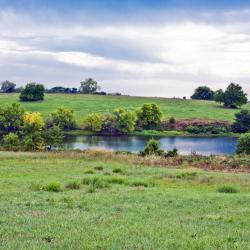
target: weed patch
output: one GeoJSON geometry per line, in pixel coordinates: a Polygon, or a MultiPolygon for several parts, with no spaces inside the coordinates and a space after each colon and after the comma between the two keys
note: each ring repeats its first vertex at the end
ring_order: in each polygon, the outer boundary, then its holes
{"type": "Polygon", "coordinates": [[[80,185],[79,181],[72,181],[68,183],[67,183],[65,187],[67,189],[71,189],[75,190],[80,189],[81,186],[80,185]]]}
{"type": "Polygon", "coordinates": [[[52,183],[48,184],[42,187],[42,190],[49,192],[58,192],[62,191],[60,183],[52,183]]]}
{"type": "Polygon", "coordinates": [[[240,192],[238,190],[238,189],[232,186],[220,186],[222,187],[218,187],[217,191],[220,193],[226,193],[231,194],[240,192]]]}

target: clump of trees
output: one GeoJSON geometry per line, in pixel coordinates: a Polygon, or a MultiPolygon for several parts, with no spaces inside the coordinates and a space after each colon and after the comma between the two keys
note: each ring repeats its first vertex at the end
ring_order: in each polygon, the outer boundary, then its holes
{"type": "Polygon", "coordinates": [[[156,104],[144,104],[139,110],[133,111],[127,111],[121,108],[115,109],[113,112],[104,114],[94,113],[87,115],[84,122],[84,128],[90,131],[108,134],[126,134],[132,132],[136,129],[149,129],[156,128],[160,124],[161,120],[162,114],[159,108],[156,104]]]}
{"type": "Polygon", "coordinates": [[[49,89],[46,89],[46,92],[49,93],[61,93],[70,94],[74,94],[78,92],[78,89],[76,88],[67,88],[60,86],[55,86],[57,87],[53,87],[49,89]]]}
{"type": "Polygon", "coordinates": [[[10,93],[15,92],[16,84],[7,80],[2,82],[1,83],[1,92],[6,93],[10,93]]]}
{"type": "Polygon", "coordinates": [[[244,92],[242,88],[239,84],[231,83],[224,92],[221,88],[215,92],[208,87],[206,86],[201,86],[196,89],[194,93],[191,97],[191,99],[209,100],[213,100],[219,103],[223,103],[225,107],[230,108],[237,108],[247,103],[248,99],[247,98],[247,93],[244,92]]]}
{"type": "Polygon", "coordinates": [[[20,101],[40,101],[44,99],[44,95],[45,89],[43,85],[42,84],[34,83],[28,83],[21,91],[19,98],[20,98],[20,101]]]}
{"type": "Polygon", "coordinates": [[[50,150],[53,148],[60,148],[62,144],[63,138],[63,130],[74,127],[76,123],[73,111],[65,108],[61,108],[56,111],[45,121],[39,112],[26,112],[21,108],[19,104],[12,104],[7,106],[0,109],[0,128],[2,132],[6,133],[3,138],[3,145],[6,150],[10,150],[15,151],[19,150],[34,151],[44,150],[45,149],[50,150]]]}
{"type": "Polygon", "coordinates": [[[200,87],[196,88],[194,93],[191,97],[191,99],[202,100],[213,100],[214,96],[214,91],[212,91],[209,87],[205,86],[198,86],[200,87]]]}

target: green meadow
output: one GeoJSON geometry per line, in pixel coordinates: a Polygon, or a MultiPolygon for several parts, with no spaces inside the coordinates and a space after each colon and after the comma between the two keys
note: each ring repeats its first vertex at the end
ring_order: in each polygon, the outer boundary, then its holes
{"type": "Polygon", "coordinates": [[[63,152],[55,153],[22,153],[0,152],[0,243],[1,249],[250,249],[250,177],[248,173],[211,172],[190,168],[171,168],[142,166],[118,157],[105,157],[98,153],[63,152]]]}
{"type": "MultiPolygon", "coordinates": [[[[145,103],[154,103],[158,104],[165,118],[175,117],[175,119],[192,118],[201,118],[233,121],[235,112],[240,112],[236,109],[227,109],[217,103],[210,101],[188,100],[163,98],[145,97],[115,96],[104,96],[75,94],[45,94],[45,100],[41,102],[24,102],[20,104],[28,111],[34,111],[41,112],[46,117],[52,112],[56,110],[59,107],[66,107],[75,110],[78,125],[80,125],[86,115],[92,112],[108,112],[120,107],[130,110],[140,108],[145,103]]],[[[0,106],[16,102],[19,102],[18,94],[0,94],[0,106]]],[[[242,107],[250,110],[250,103],[242,107]]]]}

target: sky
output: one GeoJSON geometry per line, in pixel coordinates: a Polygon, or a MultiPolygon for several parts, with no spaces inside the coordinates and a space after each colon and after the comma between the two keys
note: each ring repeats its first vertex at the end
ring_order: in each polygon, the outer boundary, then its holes
{"type": "Polygon", "coordinates": [[[103,91],[140,96],[182,97],[189,97],[197,86],[206,85],[215,90],[226,87],[230,82],[240,83],[250,96],[250,1],[209,0],[126,0],[122,1],[112,0],[93,0],[89,1],[71,0],[0,0],[0,81],[7,79],[14,82],[19,86],[24,85],[29,82],[36,82],[43,83],[47,88],[55,86],[79,87],[81,81],[90,76],[99,82],[103,91]]]}

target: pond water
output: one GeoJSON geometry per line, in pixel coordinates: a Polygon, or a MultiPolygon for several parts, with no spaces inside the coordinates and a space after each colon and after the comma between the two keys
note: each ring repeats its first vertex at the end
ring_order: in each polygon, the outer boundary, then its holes
{"type": "MultiPolygon", "coordinates": [[[[158,137],[154,136],[154,138],[158,140],[160,145],[160,148],[164,150],[172,150],[173,148],[177,148],[180,154],[189,154],[193,152],[204,155],[216,154],[219,155],[227,154],[231,154],[235,153],[237,144],[237,139],[233,137],[158,137]]],[[[104,149],[114,151],[124,151],[137,152],[141,151],[152,137],[153,136],[87,136],[67,136],[64,141],[64,145],[65,149],[78,149],[82,150],[87,149],[104,149]]]]}

